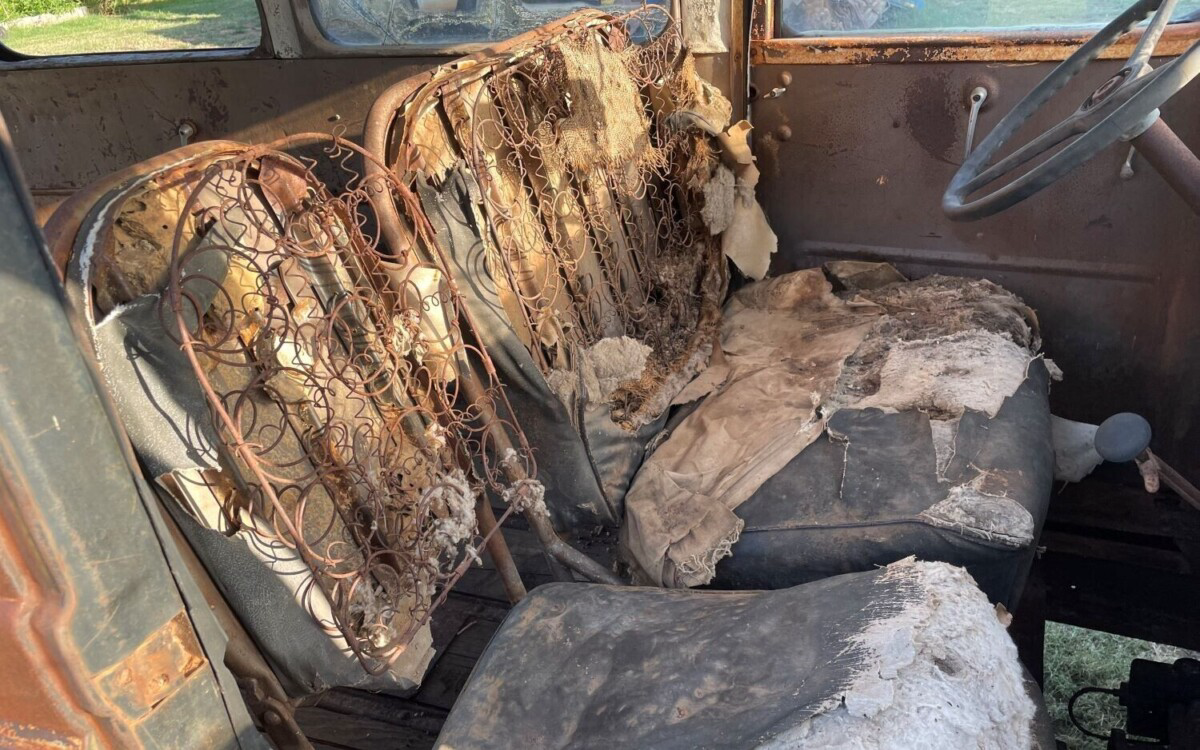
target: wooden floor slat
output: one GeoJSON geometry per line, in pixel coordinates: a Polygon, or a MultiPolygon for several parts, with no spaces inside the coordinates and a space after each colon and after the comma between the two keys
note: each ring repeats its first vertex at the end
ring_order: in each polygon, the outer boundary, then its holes
{"type": "Polygon", "coordinates": [[[316,706],[302,706],[296,710],[296,719],[310,741],[341,749],[348,748],[356,750],[424,750],[433,747],[437,734],[412,726],[402,726],[383,722],[371,717],[339,713],[316,706]]]}

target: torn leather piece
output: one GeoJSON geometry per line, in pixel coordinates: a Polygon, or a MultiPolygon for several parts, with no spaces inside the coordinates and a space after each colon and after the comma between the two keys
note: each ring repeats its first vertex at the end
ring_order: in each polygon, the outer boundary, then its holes
{"type": "Polygon", "coordinates": [[[995,416],[1003,402],[1025,380],[1028,364],[1033,358],[1028,349],[999,334],[981,330],[968,330],[933,339],[896,342],[889,350],[880,369],[878,389],[872,394],[855,402],[857,408],[882,408],[900,411],[916,410],[944,418],[958,417],[968,408],[995,416]]]}
{"type": "Polygon", "coordinates": [[[919,517],[933,525],[958,531],[963,534],[1018,547],[1025,547],[1034,540],[1034,520],[1029,511],[1015,501],[1003,495],[994,495],[981,491],[975,482],[967,484],[955,485],[949,489],[945,498],[922,512],[919,517]]]}
{"type": "Polygon", "coordinates": [[[713,578],[715,564],[738,538],[742,525],[733,510],[824,431],[824,419],[817,409],[836,383],[844,361],[855,351],[882,311],[872,306],[851,306],[834,296],[819,269],[793,273],[742,289],[727,304],[721,343],[729,369],[723,385],[673,430],[671,437],[653,453],[639,471],[626,497],[626,517],[621,536],[624,548],[649,582],[670,587],[699,585],[713,578]]]}
{"type": "Polygon", "coordinates": [[[910,554],[965,566],[992,600],[1014,606],[1037,546],[1033,541],[1010,543],[1027,535],[1026,518],[1032,518],[1035,539],[1048,511],[1053,475],[1047,395],[1048,377],[1040,360],[1032,362],[1027,380],[1006,400],[995,417],[969,410],[956,420],[939,420],[917,411],[888,412],[877,409],[842,408],[829,418],[825,432],[735,511],[746,525],[731,557],[722,561],[712,585],[723,588],[777,588],[883,564],[910,554]],[[1011,514],[1005,538],[986,536],[988,525],[934,523],[922,516],[960,486],[974,487],[987,505],[993,497],[1006,497],[1025,511],[1011,514]]]}
{"type": "Polygon", "coordinates": [[[708,366],[679,392],[672,401],[673,406],[688,404],[706,396],[723,385],[728,379],[730,372],[730,366],[724,354],[719,341],[713,345],[708,366]]]}
{"type": "Polygon", "coordinates": [[[988,334],[1010,341],[1030,359],[1041,346],[1036,315],[1014,295],[990,281],[934,275],[910,282],[894,283],[849,293],[849,300],[881,306],[887,312],[847,363],[834,398],[836,405],[855,406],[872,397],[881,408],[902,408],[901,403],[943,403],[945,418],[960,413],[964,399],[978,398],[993,408],[996,400],[986,395],[1000,390],[992,387],[982,360],[1017,362],[1019,351],[988,334]],[[930,374],[937,379],[926,386],[910,377],[903,366],[918,359],[922,350],[945,360],[938,346],[927,343],[939,340],[956,341],[963,352],[976,358],[970,372],[951,366],[930,374]],[[883,368],[891,361],[888,383],[884,383],[883,368]],[[890,356],[893,350],[902,350],[893,361],[890,356]],[[995,353],[988,349],[994,344],[999,348],[995,353]]]}
{"type": "MultiPolygon", "coordinates": [[[[721,207],[720,211],[712,210],[714,219],[725,224],[722,233],[722,252],[749,278],[759,280],[766,277],[772,256],[777,250],[778,241],[766,218],[765,213],[755,197],[755,189],[760,176],[748,143],[749,134],[752,128],[747,121],[743,120],[732,126],[719,137],[723,160],[734,176],[733,193],[718,197],[714,195],[713,205],[721,207]],[[730,208],[723,208],[722,202],[727,203],[730,208]]],[[[728,179],[719,181],[718,190],[727,185],[728,179]]],[[[716,175],[720,176],[722,167],[718,167],[716,175]]],[[[709,206],[707,192],[705,207],[709,206]]]]}
{"type": "Polygon", "coordinates": [[[836,291],[874,290],[895,283],[909,281],[891,263],[850,260],[827,261],[823,266],[827,274],[834,282],[836,291]]]}

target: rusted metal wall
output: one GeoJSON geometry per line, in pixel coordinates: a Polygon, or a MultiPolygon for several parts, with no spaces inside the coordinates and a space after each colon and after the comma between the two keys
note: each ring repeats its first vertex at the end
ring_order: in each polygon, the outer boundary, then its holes
{"type": "MultiPolygon", "coordinates": [[[[1052,388],[1054,412],[1070,418],[1097,421],[1120,409],[1143,412],[1156,427],[1155,448],[1197,479],[1194,457],[1200,436],[1191,418],[1198,404],[1192,382],[1200,371],[1196,353],[1200,264],[1196,218],[1142,159],[1134,159],[1135,177],[1126,181],[1118,176],[1129,147],[1117,145],[1058,183],[1006,213],[973,223],[952,223],[941,212],[941,195],[963,157],[969,90],[985,84],[992,93],[981,116],[978,139],[1052,68],[1053,63],[1015,65],[959,62],[861,65],[756,65],[751,75],[759,94],[787,85],[781,96],[754,101],[755,149],[764,175],[758,191],[781,241],[774,270],[783,271],[837,258],[871,258],[892,261],[915,277],[937,272],[987,277],[1018,293],[1039,312],[1049,355],[1065,370],[1066,380],[1052,388]]],[[[1200,147],[1200,89],[1180,93],[1164,110],[1164,118],[1187,144],[1200,147]]],[[[1118,67],[1118,62],[1098,62],[1081,75],[1075,95],[1017,137],[1027,139],[1066,114],[1118,67]]]]}
{"type": "Polygon", "coordinates": [[[16,151],[39,206],[55,204],[75,190],[107,174],[179,146],[178,124],[186,120],[196,127],[195,140],[228,139],[258,143],[296,132],[328,132],[343,126],[348,137],[359,140],[367,111],[379,92],[396,82],[442,62],[445,58],[272,60],[268,59],[215,60],[200,57],[169,62],[0,70],[0,111],[8,121],[16,151]]]}

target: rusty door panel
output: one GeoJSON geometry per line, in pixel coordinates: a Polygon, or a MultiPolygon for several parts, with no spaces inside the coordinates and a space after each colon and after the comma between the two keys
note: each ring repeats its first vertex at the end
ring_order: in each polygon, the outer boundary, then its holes
{"type": "MultiPolygon", "coordinates": [[[[250,728],[248,713],[236,711],[238,696],[222,697],[215,665],[199,646],[181,589],[182,579],[167,566],[164,550],[97,388],[98,374],[87,364],[65,311],[66,303],[20,186],[7,132],[0,118],[0,258],[1,350],[6,354],[0,377],[0,628],[0,698],[6,710],[0,729],[0,746],[99,747],[147,745],[162,737],[190,737],[204,747],[262,747],[253,735],[235,739],[250,728]],[[170,735],[172,726],[187,730],[170,735]]],[[[161,746],[186,746],[169,740],[161,746]]]]}
{"type": "Polygon", "coordinates": [[[53,206],[79,188],[106,175],[179,146],[178,124],[187,120],[196,128],[194,140],[230,139],[246,142],[266,142],[290,133],[343,129],[347,136],[358,141],[368,109],[378,94],[390,85],[445,61],[446,57],[287,60],[258,59],[226,60],[181,59],[173,62],[0,70],[0,112],[7,120],[17,153],[38,206],[53,206]]]}
{"type": "MultiPolygon", "coordinates": [[[[1055,412],[1068,418],[1097,421],[1120,409],[1141,411],[1155,424],[1155,448],[1197,479],[1190,459],[1200,447],[1200,433],[1189,418],[1199,403],[1192,381],[1199,372],[1196,289],[1200,279],[1197,219],[1144,160],[1135,157],[1133,179],[1118,177],[1129,147],[1118,145],[1019,206],[989,219],[968,223],[951,222],[941,212],[941,194],[963,158],[969,90],[985,84],[992,93],[981,115],[977,139],[987,133],[1007,110],[1051,70],[1053,64],[913,63],[896,65],[756,65],[751,83],[759,93],[786,86],[781,96],[754,101],[755,148],[763,174],[759,193],[781,241],[773,270],[780,272],[836,258],[872,258],[893,261],[908,274],[950,273],[990,278],[1019,294],[1039,312],[1048,353],[1067,375],[1051,392],[1055,412]]],[[[1200,90],[1188,89],[1168,104],[1162,115],[1186,143],[1200,147],[1200,90]]],[[[1115,62],[1097,62],[1080,76],[1078,93],[1017,137],[1025,140],[1064,115],[1119,67],[1115,62]]]]}

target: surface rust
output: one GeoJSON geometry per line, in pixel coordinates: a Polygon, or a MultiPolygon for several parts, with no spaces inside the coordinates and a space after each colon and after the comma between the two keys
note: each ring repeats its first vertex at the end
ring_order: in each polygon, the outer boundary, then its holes
{"type": "Polygon", "coordinates": [[[27,725],[0,720],[0,746],[13,750],[26,750],[60,748],[64,749],[83,748],[82,741],[77,737],[67,735],[35,725],[27,725]]]}
{"type": "MultiPolygon", "coordinates": [[[[110,719],[114,706],[89,678],[85,660],[71,637],[70,624],[78,608],[78,594],[75,583],[64,575],[65,561],[42,542],[46,531],[38,522],[38,501],[31,487],[19,476],[0,470],[0,668],[0,702],[4,715],[0,727],[0,748],[49,748],[121,747],[134,739],[129,727],[110,719]]],[[[0,434],[0,455],[12,452],[5,435],[0,434]]]]}
{"type": "Polygon", "coordinates": [[[178,690],[190,676],[207,663],[186,612],[181,611],[126,657],[95,678],[110,697],[131,718],[140,718],[178,690]]]}

